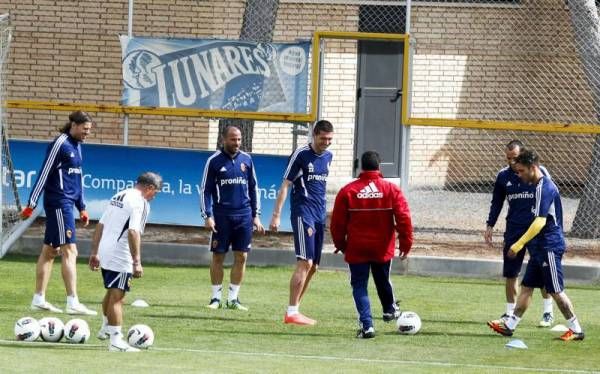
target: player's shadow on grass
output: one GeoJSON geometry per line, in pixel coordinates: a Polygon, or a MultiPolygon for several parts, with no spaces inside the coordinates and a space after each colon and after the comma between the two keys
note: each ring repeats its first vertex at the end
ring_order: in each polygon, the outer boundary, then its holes
{"type": "Polygon", "coordinates": [[[208,314],[204,315],[176,314],[142,314],[146,317],[163,319],[168,318],[199,320],[222,321],[229,322],[257,323],[267,323],[271,321],[267,319],[251,318],[246,317],[248,316],[234,317],[230,317],[219,315],[214,315],[208,314]]]}
{"type": "Polygon", "coordinates": [[[0,342],[0,347],[8,348],[29,349],[41,349],[64,350],[68,350],[72,351],[73,349],[89,351],[91,350],[96,351],[100,349],[106,350],[106,346],[101,347],[97,345],[85,344],[68,344],[63,343],[59,344],[52,343],[34,342],[21,342],[15,341],[13,342],[5,341],[0,342]]]}
{"type": "MultiPolygon", "coordinates": [[[[481,333],[452,332],[432,331],[420,331],[417,335],[428,336],[450,336],[459,337],[482,338],[490,338],[497,339],[500,337],[496,334],[483,332],[481,333]]],[[[382,335],[391,335],[398,336],[398,332],[394,331],[383,332],[382,335]]]]}
{"type": "MultiPolygon", "coordinates": [[[[301,331],[298,329],[287,331],[242,331],[236,330],[235,333],[239,335],[264,336],[287,336],[291,337],[300,336],[323,337],[339,337],[339,335],[333,333],[329,334],[325,333],[313,332],[305,330],[301,331]]],[[[203,329],[202,332],[211,332],[220,334],[232,332],[230,329],[222,330],[209,330],[203,329]]]]}
{"type": "Polygon", "coordinates": [[[469,320],[471,321],[459,320],[452,320],[434,319],[436,320],[430,319],[422,319],[422,323],[426,323],[437,324],[435,323],[448,324],[469,325],[479,325],[483,326],[485,325],[485,321],[477,321],[469,320]]]}

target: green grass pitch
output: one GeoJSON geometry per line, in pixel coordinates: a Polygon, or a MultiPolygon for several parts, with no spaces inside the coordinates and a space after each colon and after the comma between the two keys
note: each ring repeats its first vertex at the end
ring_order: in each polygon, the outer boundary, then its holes
{"type": "MultiPolygon", "coordinates": [[[[541,314],[541,300],[538,292],[515,336],[527,343],[529,350],[513,350],[503,347],[509,339],[494,334],[485,324],[488,319],[497,318],[503,311],[503,286],[499,281],[416,277],[394,275],[392,281],[403,310],[417,311],[423,321],[422,331],[414,336],[401,336],[395,332],[395,325],[381,322],[381,309],[371,284],[370,292],[377,336],[371,340],[355,339],[356,315],[346,272],[324,271],[317,274],[300,310],[319,321],[315,327],[288,326],[281,323],[287,302],[290,267],[249,268],[240,295],[241,301],[251,308],[249,312],[205,309],[210,293],[208,268],[146,266],[144,278],[134,281],[127,302],[140,297],[150,303],[149,309],[126,306],[124,330],[137,322],[152,326],[156,336],[155,345],[150,350],[134,354],[107,352],[106,343],[95,338],[102,317],[85,317],[93,334],[87,344],[74,346],[39,342],[18,344],[13,337],[13,325],[18,318],[29,315],[39,319],[52,314],[29,311],[34,282],[35,259],[9,256],[0,261],[0,372],[128,372],[294,372],[361,373],[370,372],[449,373],[550,372],[600,372],[600,290],[596,287],[569,287],[568,292],[586,332],[586,341],[565,343],[554,339],[558,334],[535,326],[541,314]]],[[[80,301],[99,311],[104,291],[99,273],[91,273],[83,262],[78,267],[80,301]]],[[[56,262],[46,299],[60,307],[64,307],[64,290],[60,276],[60,266],[56,262]]],[[[555,306],[556,322],[565,323],[555,306]]],[[[69,319],[67,315],[55,315],[65,322],[69,319]]]]}

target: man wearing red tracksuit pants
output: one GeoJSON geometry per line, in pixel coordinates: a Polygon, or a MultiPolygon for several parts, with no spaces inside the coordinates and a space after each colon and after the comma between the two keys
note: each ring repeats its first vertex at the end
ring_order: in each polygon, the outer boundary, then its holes
{"type": "Polygon", "coordinates": [[[385,180],[379,169],[380,158],[376,151],[366,151],[361,158],[362,172],[357,180],[343,187],[337,195],[331,220],[330,230],[337,252],[342,251],[349,266],[354,299],[359,316],[360,329],[357,334],[357,338],[373,338],[375,334],[367,288],[370,270],[373,276],[383,311],[383,320],[389,322],[399,317],[400,311],[395,299],[389,277],[392,259],[395,252],[396,232],[398,236],[400,255],[402,259],[406,258],[412,246],[413,238],[413,229],[408,204],[399,186],[385,180]]]}

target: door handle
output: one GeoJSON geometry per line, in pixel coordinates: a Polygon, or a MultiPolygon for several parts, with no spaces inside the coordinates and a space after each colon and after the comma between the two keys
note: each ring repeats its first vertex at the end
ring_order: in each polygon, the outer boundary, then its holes
{"type": "Polygon", "coordinates": [[[402,90],[400,89],[398,89],[395,94],[394,98],[389,101],[391,102],[396,102],[402,95],[402,90]]]}

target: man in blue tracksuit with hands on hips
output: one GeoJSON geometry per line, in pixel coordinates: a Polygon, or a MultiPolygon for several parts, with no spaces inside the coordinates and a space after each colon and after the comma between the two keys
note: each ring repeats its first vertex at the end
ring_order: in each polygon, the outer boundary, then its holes
{"type": "MultiPolygon", "coordinates": [[[[508,257],[508,250],[525,232],[534,218],[529,201],[533,201],[535,197],[535,186],[523,182],[519,177],[516,171],[514,161],[524,148],[522,143],[518,140],[512,140],[507,144],[505,152],[508,165],[499,172],[496,179],[484,238],[487,244],[491,247],[493,229],[501,212],[505,200],[507,201],[508,207],[504,237],[503,256],[503,275],[506,279],[505,289],[506,295],[506,312],[501,316],[504,320],[513,314],[518,292],[518,277],[520,273],[526,251],[522,251],[514,258],[508,257]]],[[[553,302],[550,296],[542,287],[541,291],[543,298],[544,312],[539,323],[540,327],[549,327],[553,322],[553,302]]],[[[541,172],[549,177],[548,171],[540,165],[541,172]]]]}
{"type": "Polygon", "coordinates": [[[260,220],[260,198],[254,164],[250,155],[240,150],[241,142],[241,130],[235,126],[230,125],[226,127],[221,135],[223,140],[223,147],[208,158],[202,178],[200,196],[202,216],[205,220],[206,227],[212,231],[210,248],[213,253],[210,268],[210,272],[212,287],[212,296],[207,307],[211,309],[217,309],[221,307],[223,272],[223,263],[227,252],[231,246],[234,253],[234,261],[231,271],[226,308],[247,311],[247,307],[241,304],[238,297],[239,290],[244,276],[247,254],[251,248],[251,241],[254,228],[264,235],[264,228],[260,220]]]}
{"type": "Polygon", "coordinates": [[[89,218],[85,208],[83,193],[81,144],[89,134],[94,123],[90,115],[81,111],[75,111],[69,115],[69,120],[60,130],[61,134],[50,143],[47,149],[46,156],[30,196],[27,207],[23,209],[21,214],[24,219],[31,217],[43,192],[44,199],[43,203],[46,216],[46,225],[44,243],[36,267],[36,288],[31,305],[31,310],[41,310],[62,313],[60,309],[46,301],[45,295],[55,257],[60,254],[62,258],[62,275],[67,294],[66,313],[71,314],[96,315],[95,311],[90,310],[78,301],[76,286],[76,261],[77,255],[75,221],[73,206],[79,211],[79,216],[85,227],[89,223],[89,218]]]}

